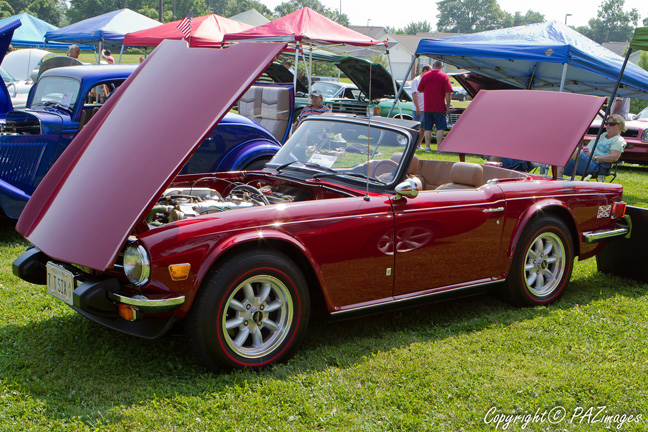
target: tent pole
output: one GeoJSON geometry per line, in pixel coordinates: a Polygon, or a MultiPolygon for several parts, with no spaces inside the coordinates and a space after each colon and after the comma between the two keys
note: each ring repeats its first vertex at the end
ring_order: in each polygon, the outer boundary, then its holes
{"type": "Polygon", "coordinates": [[[120,52],[119,60],[118,63],[121,64],[122,57],[124,49],[124,45],[122,45],[120,52]]]}
{"type": "Polygon", "coordinates": [[[310,47],[309,60],[309,65],[308,82],[308,88],[309,96],[312,90],[312,55],[313,47],[311,43],[310,47]]]}
{"type": "MultiPolygon", "coordinates": [[[[394,92],[394,93],[397,97],[395,101],[398,105],[398,107],[400,118],[402,118],[402,109],[399,97],[400,93],[397,86],[396,80],[394,77],[392,65],[389,53],[389,51],[387,48],[386,52],[387,60],[388,58],[389,72],[392,77],[392,81],[394,92]]],[[[391,114],[391,109],[389,114],[391,114]]]]}
{"type": "MultiPolygon", "coordinates": [[[[299,53],[300,45],[299,41],[296,42],[295,61],[295,68],[297,68],[298,68],[299,62],[299,53]]],[[[297,91],[297,69],[295,69],[294,73],[293,74],[293,87],[295,95],[296,95],[297,91]]]]}
{"type": "Polygon", "coordinates": [[[102,48],[102,42],[103,41],[99,40],[99,49],[97,53],[97,64],[100,64],[101,55],[103,51],[102,48]]]}
{"type": "MultiPolygon", "coordinates": [[[[419,57],[415,55],[405,75],[401,84],[401,88],[399,90],[396,96],[396,100],[399,100],[401,94],[404,90],[404,85],[406,80],[414,66],[414,65],[418,58],[419,57]]],[[[396,101],[394,101],[394,103],[391,108],[388,114],[388,117],[391,117],[391,115],[394,109],[396,101]]]]}
{"type": "MultiPolygon", "coordinates": [[[[632,51],[632,47],[629,47],[625,58],[620,71],[616,84],[611,97],[608,102],[606,111],[603,118],[602,123],[595,140],[591,151],[590,156],[586,165],[585,172],[586,173],[588,169],[599,141],[599,139],[602,133],[603,127],[608,118],[610,114],[611,108],[613,103],[616,98],[617,91],[618,91],[623,74],[629,60],[632,51]]],[[[581,179],[584,179],[585,175],[583,175],[581,179]]]]}
{"type": "Polygon", "coordinates": [[[563,65],[562,78],[561,76],[560,92],[563,92],[564,90],[568,65],[569,64],[565,63],[563,65]]]}

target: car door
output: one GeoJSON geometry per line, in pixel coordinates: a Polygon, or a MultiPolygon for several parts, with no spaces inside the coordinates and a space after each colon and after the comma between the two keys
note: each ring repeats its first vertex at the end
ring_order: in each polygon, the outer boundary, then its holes
{"type": "Polygon", "coordinates": [[[473,281],[488,281],[502,272],[497,267],[506,203],[501,189],[495,185],[485,185],[477,189],[423,191],[415,198],[403,199],[395,203],[395,277],[394,296],[398,297],[421,291],[449,289],[473,281]]]}

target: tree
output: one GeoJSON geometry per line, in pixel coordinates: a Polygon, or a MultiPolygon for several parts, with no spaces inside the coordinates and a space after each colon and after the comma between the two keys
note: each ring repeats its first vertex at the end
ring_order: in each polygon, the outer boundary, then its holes
{"type": "Polygon", "coordinates": [[[507,13],[502,11],[496,0],[442,0],[437,3],[439,13],[438,16],[437,28],[443,32],[472,33],[500,28],[506,23],[507,13]]]}
{"type": "Polygon", "coordinates": [[[0,19],[8,18],[9,17],[15,15],[14,11],[10,4],[5,1],[0,1],[0,19]]]}
{"type": "Polygon", "coordinates": [[[393,33],[398,34],[416,35],[418,33],[424,33],[431,32],[432,28],[431,24],[427,20],[425,21],[415,22],[411,22],[404,28],[393,31],[393,33]]]}
{"type": "Polygon", "coordinates": [[[599,43],[614,41],[621,42],[630,40],[635,28],[638,24],[639,16],[637,9],[633,9],[629,12],[624,12],[623,7],[626,0],[603,0],[600,6],[597,14],[597,18],[589,20],[589,27],[580,27],[576,30],[593,40],[599,43]]]}
{"type": "Polygon", "coordinates": [[[524,15],[516,11],[514,15],[507,14],[503,28],[505,28],[525,25],[544,22],[545,18],[543,14],[530,10],[524,15]]]}
{"type": "Polygon", "coordinates": [[[303,7],[308,7],[334,21],[342,25],[347,26],[349,25],[349,20],[347,15],[345,14],[340,15],[339,11],[330,9],[322,5],[319,0],[288,0],[275,7],[275,14],[282,17],[291,13],[303,7]]]}

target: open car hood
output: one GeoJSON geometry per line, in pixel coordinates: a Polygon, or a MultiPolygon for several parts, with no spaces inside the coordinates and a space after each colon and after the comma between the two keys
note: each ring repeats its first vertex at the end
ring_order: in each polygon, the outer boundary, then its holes
{"type": "Polygon", "coordinates": [[[438,149],[444,152],[464,153],[512,158],[550,165],[564,166],[588,129],[592,121],[605,101],[603,97],[535,90],[484,90],[479,92],[457,121],[438,149]]]}
{"type": "Polygon", "coordinates": [[[209,132],[274,59],[280,54],[286,44],[258,43],[237,44],[224,49],[188,48],[185,41],[165,40],[119,88],[70,144],[45,177],[28,202],[16,226],[20,233],[50,257],[101,270],[111,267],[128,236],[209,132]],[[209,71],[209,79],[204,79],[205,71],[209,71]]]}
{"type": "MultiPolygon", "coordinates": [[[[277,83],[293,83],[294,75],[287,69],[283,65],[275,63],[271,63],[265,71],[265,74],[273,81],[277,83]]],[[[308,94],[308,89],[301,81],[297,80],[297,92],[308,94]]]]}
{"type": "MultiPolygon", "coordinates": [[[[352,57],[347,57],[334,64],[365,94],[373,100],[388,98],[394,99],[396,96],[392,77],[386,69],[381,64],[368,62],[368,61],[352,57]]],[[[412,101],[410,95],[403,91],[400,98],[401,101],[412,101]]],[[[396,83],[396,90],[400,89],[400,84],[396,83]]]]}
{"type": "Polygon", "coordinates": [[[516,89],[519,88],[473,72],[469,72],[467,73],[460,73],[451,75],[461,86],[467,92],[470,97],[474,99],[479,91],[484,90],[516,89]]]}

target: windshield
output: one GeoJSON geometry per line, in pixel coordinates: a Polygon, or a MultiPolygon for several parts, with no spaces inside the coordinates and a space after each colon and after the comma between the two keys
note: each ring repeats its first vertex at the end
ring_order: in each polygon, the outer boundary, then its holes
{"type": "Polygon", "coordinates": [[[370,129],[366,123],[355,123],[342,121],[338,119],[326,119],[325,115],[306,120],[279,151],[268,165],[275,169],[298,170],[313,178],[328,176],[368,178],[377,184],[388,184],[395,181],[402,157],[411,139],[409,135],[399,131],[372,124],[370,129]]]}
{"type": "Polygon", "coordinates": [[[81,84],[78,80],[70,78],[51,76],[53,77],[44,77],[38,81],[37,87],[35,91],[32,107],[36,105],[50,105],[55,104],[67,109],[73,110],[78,98],[79,89],[81,84]]]}
{"type": "Polygon", "coordinates": [[[648,119],[648,107],[646,107],[634,118],[636,119],[648,119]]]}
{"type": "Polygon", "coordinates": [[[10,74],[2,68],[0,66],[0,74],[6,86],[7,85],[8,85],[17,80],[10,74]]]}
{"type": "Polygon", "coordinates": [[[312,90],[318,90],[322,93],[323,97],[328,98],[336,97],[340,91],[343,87],[339,84],[335,83],[318,81],[312,85],[312,90]]]}

